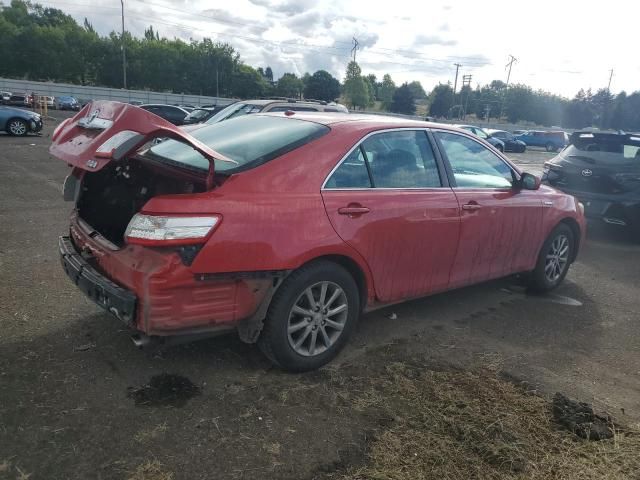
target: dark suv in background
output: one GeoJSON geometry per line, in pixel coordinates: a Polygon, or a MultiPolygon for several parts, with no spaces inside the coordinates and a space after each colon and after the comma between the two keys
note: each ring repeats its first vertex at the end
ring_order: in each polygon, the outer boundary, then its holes
{"type": "Polygon", "coordinates": [[[553,159],[545,163],[542,181],[576,197],[584,204],[586,218],[602,221],[607,224],[630,228],[636,240],[640,241],[640,134],[577,132],[571,135],[569,146],[553,159]]]}

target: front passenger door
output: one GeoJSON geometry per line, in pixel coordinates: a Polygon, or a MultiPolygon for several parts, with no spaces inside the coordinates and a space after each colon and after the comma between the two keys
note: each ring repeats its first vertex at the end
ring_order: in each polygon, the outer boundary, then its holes
{"type": "Polygon", "coordinates": [[[517,172],[504,160],[475,139],[458,133],[441,131],[434,133],[448,165],[451,183],[459,204],[461,217],[461,227],[459,247],[451,274],[451,288],[488,280],[532,269],[535,263],[542,240],[542,205],[539,195],[536,191],[518,189],[513,186],[518,178],[517,172]]]}

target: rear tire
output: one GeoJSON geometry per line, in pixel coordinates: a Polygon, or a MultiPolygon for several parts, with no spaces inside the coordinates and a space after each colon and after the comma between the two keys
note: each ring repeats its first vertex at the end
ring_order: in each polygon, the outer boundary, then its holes
{"type": "Polygon", "coordinates": [[[26,136],[29,131],[29,127],[26,121],[18,118],[13,118],[8,121],[6,128],[7,133],[13,136],[26,136]]]}
{"type": "Polygon", "coordinates": [[[317,369],[329,362],[337,355],[347,342],[356,325],[360,312],[360,302],[357,284],[347,270],[332,262],[320,260],[302,267],[289,275],[274,296],[268,310],[264,328],[258,340],[258,345],[267,358],[280,367],[291,372],[302,372],[317,369]]]}
{"type": "Polygon", "coordinates": [[[547,143],[545,147],[547,152],[556,152],[557,150],[557,148],[551,143],[547,143]]]}
{"type": "Polygon", "coordinates": [[[573,231],[568,225],[562,223],[557,226],[554,229],[544,242],[539,254],[535,269],[531,272],[528,278],[528,285],[530,289],[536,292],[542,293],[550,291],[558,287],[565,278],[574,255],[575,249],[575,239],[573,231]]]}

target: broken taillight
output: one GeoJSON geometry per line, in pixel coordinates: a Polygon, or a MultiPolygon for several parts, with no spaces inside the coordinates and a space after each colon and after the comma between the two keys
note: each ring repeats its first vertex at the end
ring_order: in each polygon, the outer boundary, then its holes
{"type": "Polygon", "coordinates": [[[196,244],[204,243],[221,220],[221,216],[167,216],[142,214],[138,213],[130,220],[125,233],[126,243],[153,246],[162,246],[196,244]]]}

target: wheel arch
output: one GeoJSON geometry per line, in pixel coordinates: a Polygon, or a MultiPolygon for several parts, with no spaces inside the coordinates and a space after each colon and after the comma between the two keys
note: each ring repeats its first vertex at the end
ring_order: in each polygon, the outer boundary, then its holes
{"type": "Polygon", "coordinates": [[[573,218],[569,217],[564,217],[557,225],[565,224],[571,229],[574,236],[573,241],[574,243],[572,251],[572,256],[570,260],[572,264],[577,256],[580,243],[581,234],[582,234],[580,227],[577,221],[573,218]]]}
{"type": "Polygon", "coordinates": [[[345,269],[354,279],[358,287],[359,296],[361,311],[365,309],[372,292],[373,286],[370,279],[367,278],[367,274],[362,266],[355,260],[348,255],[335,253],[337,254],[325,254],[318,256],[306,261],[297,268],[301,268],[311,263],[319,261],[328,261],[339,265],[345,269]]]}

